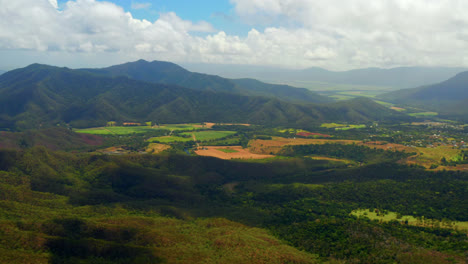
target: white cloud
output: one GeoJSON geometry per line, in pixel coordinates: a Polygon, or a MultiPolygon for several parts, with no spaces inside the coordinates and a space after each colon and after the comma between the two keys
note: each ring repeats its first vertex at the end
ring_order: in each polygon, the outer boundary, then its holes
{"type": "Polygon", "coordinates": [[[468,1],[452,0],[377,0],[373,1],[363,0],[231,0],[238,15],[247,21],[253,22],[260,19],[262,24],[271,23],[263,30],[251,29],[245,37],[239,37],[215,30],[213,26],[205,21],[195,22],[182,19],[174,12],[162,13],[156,21],[151,21],[136,19],[121,7],[110,2],[91,0],[68,1],[58,12],[55,0],[0,0],[0,50],[25,50],[67,55],[68,60],[75,55],[78,59],[98,57],[100,64],[105,56],[127,60],[143,58],[149,60],[157,59],[179,62],[199,62],[274,65],[297,68],[315,66],[337,69],[377,66],[385,67],[411,65],[425,65],[468,66],[468,1]]]}
{"type": "Polygon", "coordinates": [[[56,9],[58,9],[58,5],[57,0],[49,0],[49,3],[56,9]]]}
{"type": "Polygon", "coordinates": [[[150,8],[152,4],[147,2],[143,3],[137,3],[132,2],[131,7],[133,9],[137,9],[135,10],[142,9],[146,9],[150,8]]]}

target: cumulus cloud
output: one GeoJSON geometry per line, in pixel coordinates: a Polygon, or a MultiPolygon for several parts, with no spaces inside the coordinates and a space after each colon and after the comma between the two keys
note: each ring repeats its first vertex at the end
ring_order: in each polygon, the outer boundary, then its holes
{"type": "Polygon", "coordinates": [[[57,0],[49,0],[50,4],[56,9],[58,9],[58,5],[57,0]]]}
{"type": "MultiPolygon", "coordinates": [[[[396,0],[392,1],[382,0],[345,0],[230,0],[240,18],[251,23],[262,19],[263,30],[252,29],[244,36],[234,36],[218,30],[205,21],[196,22],[185,20],[172,12],[162,13],[156,21],[136,19],[121,7],[109,2],[93,0],[82,0],[68,1],[59,12],[56,0],[0,0],[0,50],[24,50],[66,54],[83,58],[85,54],[97,55],[101,58],[105,55],[126,59],[169,60],[179,62],[199,62],[274,65],[299,68],[314,66],[320,66],[332,69],[343,69],[375,66],[386,67],[410,65],[423,65],[468,66],[468,2],[456,0],[396,0]]],[[[134,3],[134,7],[143,7],[134,3]]]]}

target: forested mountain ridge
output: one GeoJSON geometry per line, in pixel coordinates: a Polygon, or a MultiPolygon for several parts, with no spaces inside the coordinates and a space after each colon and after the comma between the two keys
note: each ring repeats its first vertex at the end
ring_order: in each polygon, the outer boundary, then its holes
{"type": "Polygon", "coordinates": [[[189,71],[174,63],[161,61],[154,61],[150,62],[143,60],[122,64],[100,69],[82,69],[84,71],[111,76],[126,76],[132,79],[154,83],[159,83],[173,85],[177,85],[197,90],[234,93],[244,95],[274,97],[287,101],[317,103],[334,101],[331,99],[310,91],[304,88],[298,88],[286,85],[267,84],[256,80],[237,79],[228,79],[213,75],[203,74],[189,71]]]}
{"type": "Polygon", "coordinates": [[[442,112],[443,113],[468,113],[468,104],[464,104],[468,99],[468,71],[459,74],[441,83],[409,89],[405,89],[381,95],[378,97],[394,103],[409,105],[413,105],[442,112]]]}
{"type": "Polygon", "coordinates": [[[370,100],[362,98],[349,101],[324,105],[304,104],[295,104],[272,98],[247,96],[228,93],[195,90],[178,86],[143,82],[123,77],[108,77],[83,71],[36,64],[24,68],[15,70],[0,76],[0,127],[21,129],[48,126],[58,123],[67,123],[79,127],[100,126],[110,120],[119,121],[151,121],[163,123],[200,122],[208,121],[219,122],[248,122],[253,124],[306,126],[326,120],[334,121],[363,122],[396,118],[406,118],[406,116],[377,104],[370,100]]]}

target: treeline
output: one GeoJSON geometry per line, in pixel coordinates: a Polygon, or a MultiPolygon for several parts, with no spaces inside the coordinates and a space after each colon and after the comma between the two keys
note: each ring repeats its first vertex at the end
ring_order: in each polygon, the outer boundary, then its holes
{"type": "Polygon", "coordinates": [[[397,151],[391,151],[379,149],[374,149],[364,146],[353,144],[343,144],[328,143],[324,144],[299,145],[295,146],[286,146],[280,153],[280,155],[289,156],[303,156],[316,155],[347,159],[359,162],[374,162],[393,161],[405,158],[413,154],[397,151]]]}

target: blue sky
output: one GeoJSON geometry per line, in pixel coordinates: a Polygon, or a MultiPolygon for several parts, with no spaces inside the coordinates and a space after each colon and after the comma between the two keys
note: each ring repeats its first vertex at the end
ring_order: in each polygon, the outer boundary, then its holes
{"type": "Polygon", "coordinates": [[[298,69],[312,67],[320,67],[332,70],[343,70],[373,67],[387,68],[403,66],[468,66],[468,1],[452,0],[437,1],[431,0],[345,0],[202,0],[196,1],[166,0],[0,0],[0,69],[9,69],[37,62],[59,66],[78,67],[106,66],[140,59],[169,61],[179,63],[231,64],[280,67],[298,69]]]}
{"type": "MultiPolygon", "coordinates": [[[[126,12],[132,13],[132,16],[139,19],[145,19],[153,22],[158,19],[161,13],[173,12],[183,19],[193,21],[206,21],[212,24],[216,29],[224,31],[229,34],[233,34],[245,36],[251,28],[251,26],[242,22],[235,14],[234,6],[227,0],[199,0],[195,1],[183,0],[143,0],[139,1],[125,0],[108,0],[125,9],[126,12]],[[139,5],[142,7],[136,9],[131,7],[135,7],[139,5]]],[[[58,0],[59,6],[63,6],[68,0],[58,0]]],[[[263,28],[263,25],[258,25],[257,28],[263,28]]]]}

